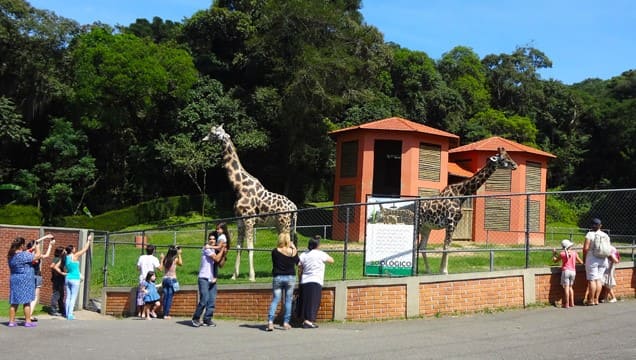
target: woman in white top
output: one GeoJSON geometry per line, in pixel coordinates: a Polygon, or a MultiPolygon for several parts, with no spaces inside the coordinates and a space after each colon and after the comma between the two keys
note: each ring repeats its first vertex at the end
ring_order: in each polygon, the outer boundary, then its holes
{"type": "Polygon", "coordinates": [[[319,249],[321,237],[318,234],[309,240],[307,251],[300,255],[299,270],[301,281],[300,287],[301,305],[301,317],[304,319],[303,324],[303,328],[315,328],[319,327],[315,323],[320,303],[321,302],[322,288],[324,281],[325,263],[334,263],[334,259],[326,253],[319,249]]]}

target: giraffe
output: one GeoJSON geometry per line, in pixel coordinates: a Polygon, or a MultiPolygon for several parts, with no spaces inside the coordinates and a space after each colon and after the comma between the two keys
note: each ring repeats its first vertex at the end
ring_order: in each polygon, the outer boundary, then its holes
{"type": "MultiPolygon", "coordinates": [[[[515,170],[517,165],[508,154],[502,146],[496,155],[490,157],[485,166],[470,178],[462,182],[449,185],[440,192],[439,199],[420,201],[419,214],[421,241],[420,239],[419,250],[426,249],[431,230],[436,229],[444,229],[446,230],[440,267],[440,272],[447,275],[448,255],[447,250],[451,243],[453,233],[462,216],[461,207],[463,202],[468,198],[463,196],[475,195],[477,191],[498,168],[508,168],[515,170]]],[[[426,272],[430,272],[426,253],[422,253],[426,268],[426,272]]]]}
{"type": "Polygon", "coordinates": [[[209,141],[220,140],[223,148],[222,157],[223,166],[227,171],[228,178],[235,191],[237,197],[234,207],[235,215],[241,218],[237,221],[238,227],[237,255],[232,279],[237,279],[239,275],[240,259],[244,240],[246,240],[249,262],[249,281],[255,281],[255,274],[253,262],[253,250],[254,246],[253,229],[257,220],[271,214],[277,218],[277,229],[280,236],[290,236],[292,229],[295,231],[297,216],[295,204],[285,196],[268,191],[259,180],[250,174],[243,168],[233,143],[221,124],[211,128],[210,133],[202,140],[209,141]]]}

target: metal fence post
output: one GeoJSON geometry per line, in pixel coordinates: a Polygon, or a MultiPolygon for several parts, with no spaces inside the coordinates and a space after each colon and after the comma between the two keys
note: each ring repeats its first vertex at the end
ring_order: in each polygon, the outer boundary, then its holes
{"type": "Polygon", "coordinates": [[[490,272],[494,271],[494,258],[495,254],[494,250],[491,249],[490,252],[490,272]]]}
{"type": "Polygon", "coordinates": [[[109,233],[107,232],[105,236],[104,255],[103,277],[103,287],[107,287],[108,285],[108,258],[109,238],[109,233]]]}
{"type": "Polygon", "coordinates": [[[350,217],[350,208],[348,205],[345,209],[346,211],[345,232],[344,246],[343,263],[343,272],[342,281],[346,280],[347,267],[348,253],[349,229],[350,217]]]}
{"type": "Polygon", "coordinates": [[[416,200],[414,203],[414,214],[413,221],[414,225],[413,244],[413,249],[414,249],[412,257],[412,276],[417,275],[419,271],[418,266],[419,252],[418,254],[419,249],[418,244],[419,246],[419,216],[420,200],[416,200]]]}
{"type": "Polygon", "coordinates": [[[530,226],[529,222],[530,218],[530,196],[526,194],[526,201],[525,232],[525,269],[529,268],[530,256],[530,226]]]}

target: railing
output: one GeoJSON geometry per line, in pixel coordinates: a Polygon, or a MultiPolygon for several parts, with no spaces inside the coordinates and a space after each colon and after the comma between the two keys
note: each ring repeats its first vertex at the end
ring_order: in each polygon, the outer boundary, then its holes
{"type": "MultiPolygon", "coordinates": [[[[475,215],[472,241],[462,242],[464,248],[448,248],[450,272],[481,271],[493,271],[499,268],[549,266],[552,248],[559,248],[560,239],[568,238],[582,245],[586,229],[581,227],[594,217],[602,218],[606,229],[610,230],[612,242],[619,248],[623,257],[634,260],[636,241],[636,191],[632,189],[614,190],[485,195],[463,197],[463,201],[472,201],[472,210],[475,215]],[[453,265],[463,259],[468,266],[459,269],[453,265]],[[475,266],[470,265],[472,260],[480,264],[475,266]],[[498,265],[505,260],[511,264],[498,265]],[[487,265],[480,263],[487,257],[487,265]],[[513,259],[510,254],[520,254],[513,259]]],[[[92,268],[99,273],[102,286],[135,283],[134,263],[149,242],[156,245],[159,253],[165,251],[169,245],[181,245],[189,265],[179,273],[185,284],[190,280],[196,282],[193,274],[198,267],[199,252],[209,233],[219,221],[229,223],[231,235],[230,259],[222,272],[221,282],[230,276],[233,266],[233,258],[238,250],[246,251],[245,244],[239,249],[237,245],[237,223],[245,218],[234,217],[202,222],[122,232],[105,232],[96,239],[95,244],[102,247],[99,262],[102,269],[92,268]]],[[[297,230],[301,250],[309,237],[318,234],[324,239],[324,250],[338,257],[336,266],[327,266],[326,280],[342,280],[364,278],[363,267],[365,252],[365,224],[360,223],[368,221],[370,206],[378,206],[378,202],[344,204],[327,207],[297,210],[297,230]]],[[[271,268],[269,253],[275,245],[276,231],[274,225],[266,220],[253,230],[255,263],[258,281],[269,281],[271,268]]],[[[444,234],[440,231],[433,235],[427,249],[413,252],[417,274],[422,274],[422,260],[417,254],[427,253],[434,263],[443,251],[440,241],[444,234]]],[[[439,199],[434,197],[390,199],[382,203],[389,207],[412,209],[416,215],[419,203],[439,199]]],[[[413,229],[412,244],[418,244],[419,216],[411,216],[413,229]]],[[[246,272],[247,259],[243,256],[242,273],[246,272]]],[[[382,221],[382,214],[378,214],[372,221],[382,221]]],[[[272,213],[270,218],[283,213],[272,213]]]]}

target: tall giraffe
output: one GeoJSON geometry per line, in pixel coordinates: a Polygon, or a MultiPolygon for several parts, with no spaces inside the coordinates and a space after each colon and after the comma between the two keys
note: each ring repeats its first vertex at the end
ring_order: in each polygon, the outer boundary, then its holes
{"type": "Polygon", "coordinates": [[[253,232],[254,226],[260,215],[274,214],[277,219],[277,229],[280,236],[291,236],[292,228],[295,232],[297,212],[297,206],[285,196],[268,191],[259,180],[247,172],[242,166],[235,147],[228,134],[223,130],[223,125],[211,127],[210,133],[202,140],[207,141],[220,140],[223,148],[223,166],[227,171],[228,178],[234,189],[237,197],[234,207],[235,215],[241,218],[237,221],[238,227],[237,255],[232,279],[236,279],[239,275],[241,253],[243,249],[243,243],[246,239],[249,262],[249,281],[255,281],[255,274],[253,262],[253,253],[254,243],[253,232]]]}
{"type": "MultiPolygon", "coordinates": [[[[446,230],[440,269],[441,274],[447,274],[448,256],[447,250],[451,243],[453,233],[462,216],[461,205],[467,198],[463,196],[475,195],[478,190],[498,168],[508,168],[515,170],[518,166],[501,146],[496,155],[490,157],[485,166],[481,169],[472,177],[462,182],[449,185],[440,192],[439,199],[420,201],[419,215],[421,239],[419,249],[426,249],[431,230],[436,229],[444,229],[446,230]]],[[[426,253],[423,253],[423,256],[427,273],[429,269],[426,253]]]]}

